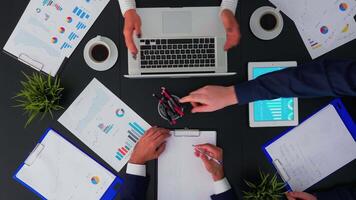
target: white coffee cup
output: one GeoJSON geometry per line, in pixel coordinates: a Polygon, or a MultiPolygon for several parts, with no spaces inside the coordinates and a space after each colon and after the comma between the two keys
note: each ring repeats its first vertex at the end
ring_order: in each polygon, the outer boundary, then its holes
{"type": "Polygon", "coordinates": [[[103,41],[102,40],[101,36],[98,36],[97,40],[92,43],[89,48],[89,56],[91,60],[95,63],[101,63],[105,62],[109,57],[110,59],[111,51],[111,50],[108,44],[103,41]],[[99,54],[104,54],[102,55],[97,55],[99,54]]]}
{"type": "Polygon", "coordinates": [[[100,71],[105,71],[109,69],[114,66],[118,58],[118,51],[116,46],[114,42],[110,39],[106,37],[101,36],[97,36],[89,41],[86,45],[83,52],[84,56],[84,58],[88,66],[95,70],[100,71]]]}

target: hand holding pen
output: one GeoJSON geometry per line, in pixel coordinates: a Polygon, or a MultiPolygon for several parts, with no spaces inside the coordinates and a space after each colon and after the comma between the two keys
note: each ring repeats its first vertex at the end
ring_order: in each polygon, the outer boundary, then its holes
{"type": "Polygon", "coordinates": [[[222,162],[223,154],[223,150],[220,148],[211,144],[201,144],[199,145],[194,145],[195,155],[200,158],[203,162],[207,170],[212,176],[213,180],[216,181],[220,180],[224,178],[224,174],[222,162]]]}

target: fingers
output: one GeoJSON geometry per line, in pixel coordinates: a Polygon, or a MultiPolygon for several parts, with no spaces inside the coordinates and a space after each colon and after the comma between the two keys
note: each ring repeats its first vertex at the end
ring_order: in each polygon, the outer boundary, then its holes
{"type": "Polygon", "coordinates": [[[211,111],[209,106],[205,105],[198,105],[194,107],[193,105],[193,109],[190,111],[193,113],[205,112],[209,112],[211,111]]]}
{"type": "Polygon", "coordinates": [[[206,98],[205,95],[199,94],[194,94],[196,93],[192,94],[191,92],[191,94],[185,97],[184,97],[181,99],[180,100],[181,103],[189,103],[193,102],[197,103],[201,103],[201,104],[206,102],[206,98]]]}
{"type": "Polygon", "coordinates": [[[312,195],[304,192],[290,192],[286,195],[289,196],[295,199],[310,200],[316,200],[315,196],[312,195]]]}
{"type": "Polygon", "coordinates": [[[195,145],[195,147],[208,152],[215,158],[219,160],[221,159],[222,155],[222,149],[211,144],[202,144],[198,145],[195,145]]]}
{"type": "Polygon", "coordinates": [[[126,30],[124,31],[125,41],[127,47],[132,54],[135,55],[139,52],[138,51],[134,42],[133,37],[133,31],[135,30],[131,29],[130,30],[126,30]]]}
{"type": "Polygon", "coordinates": [[[159,136],[155,138],[155,141],[154,139],[153,144],[157,147],[163,144],[167,138],[171,136],[169,133],[165,132],[160,132],[159,136]]]}
{"type": "Polygon", "coordinates": [[[159,146],[156,152],[156,158],[158,158],[165,149],[166,147],[166,143],[165,142],[159,146]]]}
{"type": "Polygon", "coordinates": [[[141,22],[137,22],[136,24],[135,22],[135,32],[137,37],[140,38],[142,33],[141,30],[141,22]]]}
{"type": "Polygon", "coordinates": [[[208,157],[206,155],[200,154],[200,156],[199,156],[203,162],[205,166],[209,166],[210,165],[212,161],[208,159],[208,157]]]}
{"type": "Polygon", "coordinates": [[[286,196],[288,200],[296,200],[296,198],[292,197],[287,193],[286,192],[286,196]]]}

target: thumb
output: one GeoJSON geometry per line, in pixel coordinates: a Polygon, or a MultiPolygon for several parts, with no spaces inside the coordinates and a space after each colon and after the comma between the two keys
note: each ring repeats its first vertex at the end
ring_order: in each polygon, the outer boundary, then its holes
{"type": "Polygon", "coordinates": [[[198,105],[198,106],[193,108],[191,111],[193,113],[208,112],[210,112],[209,107],[210,106],[204,105],[198,105]]]}
{"type": "Polygon", "coordinates": [[[139,23],[135,23],[135,34],[136,34],[138,38],[140,38],[142,33],[141,30],[141,24],[139,23]]]}
{"type": "Polygon", "coordinates": [[[296,198],[292,197],[287,193],[286,194],[287,200],[296,200],[296,198]]]}
{"type": "Polygon", "coordinates": [[[206,155],[202,154],[200,154],[200,157],[206,167],[210,165],[210,161],[206,155]]]}
{"type": "Polygon", "coordinates": [[[310,194],[303,192],[291,192],[288,194],[292,197],[299,199],[306,200],[310,200],[314,199],[314,196],[310,194]]]}

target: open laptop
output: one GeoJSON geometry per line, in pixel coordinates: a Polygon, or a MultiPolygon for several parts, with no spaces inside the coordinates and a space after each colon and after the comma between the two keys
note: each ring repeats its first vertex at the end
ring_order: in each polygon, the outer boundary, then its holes
{"type": "Polygon", "coordinates": [[[136,9],[142,20],[142,34],[141,38],[135,38],[135,42],[139,52],[135,60],[128,51],[128,74],[124,77],[131,78],[159,78],[166,77],[170,78],[181,77],[195,77],[224,76],[233,75],[236,73],[228,73],[227,64],[227,54],[223,49],[226,38],[226,34],[222,23],[219,16],[220,7],[184,7],[180,8],[142,8],[136,9]]]}

